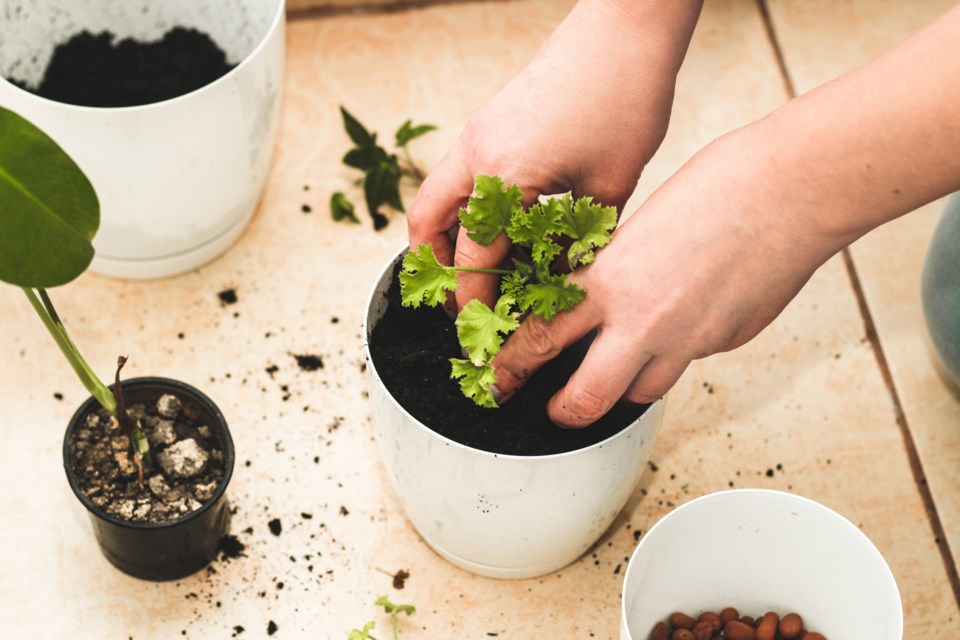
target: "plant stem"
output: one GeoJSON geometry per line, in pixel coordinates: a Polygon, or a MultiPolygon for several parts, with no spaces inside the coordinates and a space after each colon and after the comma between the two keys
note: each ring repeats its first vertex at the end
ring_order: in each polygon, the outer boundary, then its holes
{"type": "Polygon", "coordinates": [[[420,183],[425,179],[426,175],[415,163],[406,145],[401,147],[407,166],[401,166],[401,169],[420,183]]]}
{"type": "Polygon", "coordinates": [[[457,272],[478,273],[483,273],[501,275],[508,275],[512,273],[510,270],[496,269],[457,267],[453,267],[453,270],[457,272]]]}
{"type": "Polygon", "coordinates": [[[395,611],[392,615],[393,631],[393,640],[398,640],[399,635],[398,626],[399,612],[395,611]]]}
{"type": "Polygon", "coordinates": [[[93,372],[69,337],[49,297],[44,289],[39,289],[35,292],[29,288],[22,288],[29,301],[73,369],[87,390],[112,416],[117,417],[117,406],[115,397],[109,389],[93,372]]]}

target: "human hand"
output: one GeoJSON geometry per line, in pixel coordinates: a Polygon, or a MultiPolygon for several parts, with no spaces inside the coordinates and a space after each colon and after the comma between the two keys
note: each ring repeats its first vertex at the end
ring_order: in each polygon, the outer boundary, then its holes
{"type": "Polygon", "coordinates": [[[555,423],[568,427],[586,427],[607,412],[619,398],[639,403],[656,401],[674,384],[692,360],[734,348],[748,341],[777,316],[821,263],[843,246],[846,239],[821,233],[801,216],[786,215],[777,182],[765,162],[745,163],[751,152],[743,134],[734,134],[705,148],[648,199],[614,234],[613,239],[592,264],[569,276],[586,290],[587,296],[575,309],[559,314],[549,323],[536,316],[528,316],[494,359],[500,402],[506,401],[535,370],[594,328],[599,332],[578,370],[548,404],[548,414],[555,423]]]}
{"type": "MultiPolygon", "coordinates": [[[[474,242],[461,230],[455,246],[447,233],[458,225],[457,210],[466,204],[477,174],[498,175],[508,183],[520,185],[527,206],[540,195],[572,191],[575,196],[588,194],[604,204],[622,208],[635,187],[642,170],[662,141],[668,124],[676,76],[701,6],[698,0],[669,3],[639,0],[624,5],[615,0],[581,0],[536,56],[502,91],[473,114],[453,148],[428,176],[408,210],[410,248],[430,243],[441,264],[469,267],[496,267],[507,258],[511,245],[504,234],[487,247],[474,242]]],[[[496,298],[496,276],[459,273],[456,299],[458,310],[475,297],[491,306],[496,298]]]]}

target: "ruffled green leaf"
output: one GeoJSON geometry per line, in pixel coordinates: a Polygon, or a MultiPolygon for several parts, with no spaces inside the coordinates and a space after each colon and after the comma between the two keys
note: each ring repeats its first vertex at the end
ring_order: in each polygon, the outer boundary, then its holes
{"type": "Polygon", "coordinates": [[[431,245],[425,244],[417,247],[415,251],[408,252],[404,257],[401,271],[399,275],[402,305],[417,308],[422,303],[432,306],[442,305],[446,300],[447,293],[455,290],[457,283],[455,269],[441,265],[436,258],[431,245]]]}
{"type": "Polygon", "coordinates": [[[460,345],[467,350],[470,358],[477,365],[489,362],[502,346],[505,335],[515,330],[519,323],[509,312],[509,304],[497,304],[493,310],[478,300],[471,300],[459,313],[456,320],[457,333],[460,345]]]}
{"type": "Polygon", "coordinates": [[[508,232],[510,239],[516,244],[530,247],[532,260],[542,269],[547,269],[552,261],[562,250],[561,246],[554,241],[554,237],[563,233],[565,227],[562,221],[564,211],[562,200],[557,198],[552,198],[541,204],[535,204],[526,211],[520,211],[513,216],[508,232]]]}
{"type": "Polygon", "coordinates": [[[612,232],[617,226],[617,213],[615,207],[606,207],[593,202],[592,197],[581,197],[573,205],[572,209],[563,211],[563,220],[566,234],[574,240],[568,251],[568,262],[571,268],[591,263],[595,258],[595,250],[606,246],[610,241],[612,232]]]}
{"type": "Polygon", "coordinates": [[[498,235],[509,227],[511,220],[515,214],[522,211],[522,192],[516,184],[507,188],[499,177],[482,175],[478,175],[475,180],[474,194],[470,197],[467,208],[460,209],[459,215],[461,223],[467,230],[469,238],[482,245],[489,245],[498,235]]]}
{"type": "Polygon", "coordinates": [[[470,359],[458,359],[454,358],[450,360],[452,367],[451,377],[459,381],[461,389],[465,396],[471,399],[480,406],[491,408],[498,408],[490,387],[496,384],[497,380],[492,364],[475,365],[470,359]]]}
{"type": "Polygon", "coordinates": [[[576,284],[568,283],[566,275],[547,275],[538,283],[528,284],[525,288],[522,296],[519,300],[520,307],[542,317],[545,320],[550,321],[558,312],[571,310],[585,298],[586,292],[576,284]]]}

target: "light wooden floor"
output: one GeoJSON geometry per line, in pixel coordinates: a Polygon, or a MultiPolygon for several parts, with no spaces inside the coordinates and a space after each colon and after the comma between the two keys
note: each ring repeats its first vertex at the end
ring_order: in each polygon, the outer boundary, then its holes
{"type": "MultiPolygon", "coordinates": [[[[956,564],[960,543],[960,401],[934,369],[919,309],[919,278],[924,252],[943,202],[934,203],[860,240],[850,251],[829,261],[776,321],[747,347],[695,363],[676,387],[641,491],[590,555],[557,574],[536,580],[505,582],[477,578],[452,567],[431,552],[406,522],[381,467],[369,418],[360,342],[363,303],[379,267],[406,241],[401,217],[383,231],[332,223],[326,205],[335,189],[359,196],[339,158],[349,146],[336,107],[342,103],[373,128],[390,133],[406,118],[438,124],[440,130],[411,145],[422,165],[432,166],[456,138],[469,113],[519,69],[571,7],[571,0],[446,1],[390,0],[291,0],[288,36],[288,73],[280,143],[261,210],[243,239],[222,259],[183,277],[150,283],[123,282],[87,275],[53,294],[66,324],[95,369],[107,375],[118,351],[132,356],[127,375],[165,375],[197,384],[219,403],[232,427],[239,461],[229,493],[236,510],[233,530],[248,547],[244,556],[177,583],[149,584],[120,575],[99,555],[87,519],[64,481],[60,455],[62,429],[85,395],[22,297],[10,287],[0,289],[0,405],[5,409],[0,452],[0,637],[151,638],[261,638],[275,621],[277,638],[342,639],[352,627],[376,618],[383,638],[388,624],[371,603],[381,594],[418,606],[417,615],[402,622],[402,639],[617,638],[621,577],[636,537],[671,508],[701,494],[733,486],[785,489],[813,498],[846,515],[874,541],[891,566],[904,599],[906,639],[942,637],[959,619],[956,564]],[[326,366],[315,373],[299,370],[292,354],[321,354],[326,366]],[[393,590],[389,575],[403,567],[412,573],[403,592],[393,590]],[[222,307],[216,293],[234,287],[239,302],[222,307]],[[278,517],[282,535],[272,536],[266,523],[278,517]]],[[[631,201],[635,206],[703,144],[869,59],[947,10],[948,1],[709,0],[706,5],[679,82],[670,133],[631,201]]]]}

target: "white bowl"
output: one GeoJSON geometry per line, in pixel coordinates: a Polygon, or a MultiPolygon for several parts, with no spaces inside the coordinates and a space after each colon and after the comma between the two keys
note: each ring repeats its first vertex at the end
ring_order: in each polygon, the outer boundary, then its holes
{"type": "Polygon", "coordinates": [[[284,69],[284,0],[33,0],[0,0],[4,34],[0,38],[0,104],[27,118],[56,140],[89,176],[101,202],[101,226],[94,243],[97,252],[91,269],[105,275],[135,279],[164,277],[192,269],[220,255],[239,237],[254,214],[267,177],[276,137],[284,69]],[[119,38],[157,39],[172,26],[194,27],[209,34],[237,66],[216,81],[183,96],[147,105],[116,108],[83,107],[49,100],[18,88],[4,78],[13,78],[37,85],[56,45],[82,30],[113,32],[119,38]]]}
{"type": "Polygon", "coordinates": [[[901,640],[903,628],[902,606],[896,582],[881,554],[863,532],[842,516],[815,501],[785,492],[757,489],[740,489],[708,494],[676,508],[661,519],[642,538],[631,559],[624,580],[621,622],[621,640],[647,640],[654,624],[678,610],[696,617],[700,612],[734,606],[743,615],[761,616],[768,611],[801,614],[808,630],[820,632],[832,640],[901,640]]]}
{"type": "MultiPolygon", "coordinates": [[[[528,578],[552,572],[576,560],[604,533],[637,487],[663,414],[664,399],[652,404],[641,417],[619,433],[595,445],[567,453],[542,456],[500,455],[461,445],[427,428],[396,402],[380,379],[366,344],[374,425],[386,468],[409,520],[428,544],[449,562],[474,573],[497,578],[528,578]]],[[[387,307],[386,294],[395,265],[406,249],[388,262],[370,297],[365,326],[366,340],[387,307]]]]}

